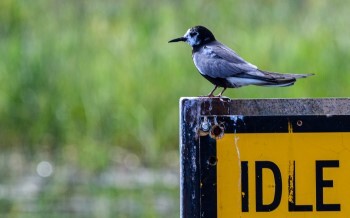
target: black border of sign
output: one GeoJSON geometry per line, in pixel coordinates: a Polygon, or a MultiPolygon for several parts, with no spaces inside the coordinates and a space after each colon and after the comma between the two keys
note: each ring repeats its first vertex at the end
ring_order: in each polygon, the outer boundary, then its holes
{"type": "Polygon", "coordinates": [[[200,217],[204,217],[213,218],[217,217],[217,169],[216,164],[217,160],[216,151],[216,140],[211,138],[208,134],[207,136],[200,137],[200,143],[199,147],[200,157],[200,208],[201,214],[200,212],[200,217]]]}
{"type": "MultiPolygon", "coordinates": [[[[346,115],[327,116],[323,115],[291,116],[236,116],[232,115],[230,116],[219,116],[215,117],[216,122],[224,126],[224,133],[287,133],[291,131],[294,133],[321,132],[350,132],[350,116],[346,115]]],[[[208,135],[200,137],[199,144],[200,172],[200,217],[211,218],[217,217],[217,188],[216,165],[213,161],[213,157],[216,157],[216,140],[212,138],[208,135]]]]}
{"type": "Polygon", "coordinates": [[[350,132],[350,116],[346,115],[336,115],[332,116],[318,115],[301,115],[299,116],[232,116],[220,116],[216,118],[218,123],[222,122],[224,124],[225,132],[226,133],[282,133],[291,131],[295,133],[318,132],[350,132]],[[233,121],[232,117],[236,117],[233,121]]]}

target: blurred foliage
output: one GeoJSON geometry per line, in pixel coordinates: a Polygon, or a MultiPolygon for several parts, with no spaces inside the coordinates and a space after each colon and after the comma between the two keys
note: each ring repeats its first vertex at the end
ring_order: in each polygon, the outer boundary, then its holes
{"type": "MultiPolygon", "coordinates": [[[[190,46],[183,44],[167,44],[168,40],[183,35],[189,27],[199,24],[206,26],[213,31],[217,39],[235,50],[248,61],[265,70],[296,73],[316,73],[314,77],[298,81],[294,86],[286,88],[247,87],[226,91],[226,95],[232,98],[289,98],[312,97],[347,97],[350,90],[348,86],[350,68],[349,11],[350,3],[346,1],[308,0],[282,1],[273,0],[217,1],[179,1],[163,0],[159,1],[113,0],[96,1],[88,0],[32,0],[1,0],[0,5],[0,143],[1,149],[18,149],[35,156],[43,152],[53,160],[78,166],[90,173],[97,173],[114,163],[120,149],[136,155],[142,165],[162,168],[168,151],[178,150],[178,101],[181,96],[195,96],[207,94],[213,86],[200,76],[192,63],[190,46]]],[[[9,202],[1,199],[0,204],[9,207],[9,202]]]]}
{"type": "Polygon", "coordinates": [[[183,44],[166,44],[169,39],[182,35],[191,25],[202,24],[208,26],[216,35],[218,39],[233,48],[246,59],[263,69],[285,72],[316,73],[315,77],[299,81],[295,86],[281,89],[272,88],[250,87],[227,91],[227,95],[234,98],[319,97],[347,96],[348,90],[349,55],[348,4],[343,1],[262,1],[222,2],[126,1],[17,1],[5,0],[0,3],[1,60],[0,65],[1,99],[0,104],[1,146],[27,145],[35,149],[42,144],[57,147],[74,144],[91,156],[89,149],[97,149],[106,146],[121,146],[143,155],[146,161],[156,161],[162,151],[176,148],[178,141],[178,99],[182,96],[195,96],[205,94],[213,87],[198,74],[192,63],[189,46],[183,44]]]}

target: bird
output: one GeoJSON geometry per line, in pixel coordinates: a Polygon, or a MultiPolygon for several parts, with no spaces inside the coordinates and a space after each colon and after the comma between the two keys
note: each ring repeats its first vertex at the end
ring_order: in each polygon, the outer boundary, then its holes
{"type": "Polygon", "coordinates": [[[233,50],[216,40],[213,34],[210,30],[203,26],[198,25],[188,29],[184,36],[170,40],[168,43],[179,42],[187,42],[192,48],[192,58],[194,63],[200,74],[215,86],[213,90],[206,97],[221,97],[227,88],[237,88],[248,85],[265,86],[274,86],[283,87],[292,85],[300,78],[306,78],[315,74],[292,74],[272,72],[261,70],[256,66],[246,61],[233,50]],[[219,87],[223,87],[222,91],[216,96],[214,95],[214,91],[219,87]]]}

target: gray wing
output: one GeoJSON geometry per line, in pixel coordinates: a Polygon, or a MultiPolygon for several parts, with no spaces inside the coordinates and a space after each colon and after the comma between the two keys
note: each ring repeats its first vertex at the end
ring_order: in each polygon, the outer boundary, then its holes
{"type": "MultiPolygon", "coordinates": [[[[201,73],[214,78],[223,78],[239,76],[245,77],[244,73],[261,74],[255,76],[264,76],[264,74],[257,70],[258,68],[254,65],[246,61],[242,58],[236,53],[232,50],[226,46],[216,41],[208,44],[204,46],[202,51],[194,58],[199,60],[197,62],[195,59],[195,63],[201,73]]],[[[251,76],[245,75],[249,77],[251,76]]]]}
{"type": "Polygon", "coordinates": [[[270,85],[285,86],[292,85],[296,79],[301,78],[305,78],[314,74],[284,74],[278,73],[259,70],[256,66],[246,61],[242,58],[236,53],[232,50],[219,42],[215,41],[215,42],[204,45],[200,52],[196,52],[193,58],[196,66],[202,75],[208,76],[212,78],[225,78],[233,81],[237,78],[248,79],[245,83],[240,80],[240,86],[249,84],[262,85],[270,85]]]}

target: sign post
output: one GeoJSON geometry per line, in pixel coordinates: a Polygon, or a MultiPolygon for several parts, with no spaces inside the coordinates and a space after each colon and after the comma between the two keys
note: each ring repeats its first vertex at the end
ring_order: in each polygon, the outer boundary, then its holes
{"type": "Polygon", "coordinates": [[[180,178],[181,218],[206,217],[212,218],[236,217],[350,217],[350,189],[348,189],[350,176],[350,99],[344,98],[322,99],[268,99],[234,100],[222,98],[181,98],[180,103],[180,178]]]}

